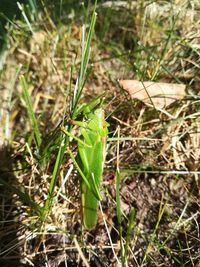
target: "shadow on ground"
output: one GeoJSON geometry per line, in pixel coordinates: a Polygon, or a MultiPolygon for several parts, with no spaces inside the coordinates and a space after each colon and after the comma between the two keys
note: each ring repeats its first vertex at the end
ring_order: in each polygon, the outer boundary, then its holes
{"type": "Polygon", "coordinates": [[[23,237],[20,242],[20,239],[22,236],[20,232],[19,225],[20,215],[18,211],[19,207],[19,201],[17,201],[16,195],[13,191],[13,189],[19,190],[18,189],[16,178],[12,170],[13,166],[12,150],[9,145],[3,145],[0,149],[0,210],[0,266],[9,267],[29,266],[28,264],[24,265],[20,262],[21,254],[20,248],[20,244],[23,240],[23,237]]]}

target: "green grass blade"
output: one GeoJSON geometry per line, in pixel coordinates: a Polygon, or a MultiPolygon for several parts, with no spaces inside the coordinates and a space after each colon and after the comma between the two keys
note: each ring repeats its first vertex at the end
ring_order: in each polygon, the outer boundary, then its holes
{"type": "Polygon", "coordinates": [[[54,167],[52,176],[49,188],[48,195],[47,199],[44,206],[43,215],[43,220],[44,220],[46,216],[49,212],[51,208],[54,194],[55,186],[56,184],[59,171],[61,165],[63,160],[64,153],[66,149],[66,145],[68,142],[68,136],[67,138],[64,134],[63,136],[63,140],[59,148],[56,160],[54,167]]]}
{"type": "Polygon", "coordinates": [[[30,22],[24,10],[23,4],[22,6],[19,2],[17,2],[18,8],[19,8],[26,23],[28,28],[33,35],[34,33],[34,32],[30,22]]]}
{"type": "Polygon", "coordinates": [[[96,23],[96,17],[97,15],[94,8],[94,10],[90,25],[88,36],[85,45],[85,28],[83,25],[82,36],[82,53],[81,64],[79,74],[79,76],[77,80],[77,83],[75,88],[74,93],[72,104],[72,117],[74,120],[74,112],[76,111],[77,105],[81,96],[82,91],[84,83],[85,75],[86,75],[87,67],[89,61],[90,53],[90,48],[92,37],[94,32],[94,28],[96,23]]]}
{"type": "Polygon", "coordinates": [[[164,204],[163,202],[163,198],[162,197],[160,204],[158,217],[153,233],[151,234],[149,242],[145,251],[145,252],[144,256],[142,260],[141,267],[145,265],[145,262],[148,256],[150,249],[154,242],[156,237],[156,233],[159,227],[159,225],[165,210],[167,205],[167,200],[164,204]]]}
{"type": "Polygon", "coordinates": [[[124,250],[123,261],[125,265],[126,259],[127,254],[128,256],[128,248],[130,241],[131,233],[134,227],[134,225],[136,213],[134,208],[132,208],[130,214],[128,224],[128,228],[126,237],[126,241],[124,250]]]}
{"type": "Polygon", "coordinates": [[[22,86],[23,92],[23,98],[25,102],[28,115],[31,125],[33,130],[36,143],[38,150],[40,146],[42,141],[39,129],[38,122],[36,118],[34,113],[33,108],[31,97],[28,91],[28,85],[24,76],[21,76],[20,78],[20,82],[22,86]]]}
{"type": "Polygon", "coordinates": [[[119,161],[119,147],[120,133],[120,129],[118,126],[117,133],[118,133],[117,140],[117,159],[116,174],[116,178],[115,176],[116,182],[116,204],[117,214],[118,226],[119,232],[120,244],[120,248],[121,260],[122,266],[124,266],[123,262],[124,254],[124,248],[122,232],[122,224],[121,226],[122,218],[121,208],[120,193],[120,178],[119,161]]]}
{"type": "Polygon", "coordinates": [[[121,261],[123,267],[124,265],[124,261],[123,263],[124,255],[124,248],[122,232],[122,224],[121,226],[122,217],[120,201],[120,174],[118,169],[116,172],[116,203],[117,215],[118,225],[119,235],[120,243],[120,247],[121,261]]]}

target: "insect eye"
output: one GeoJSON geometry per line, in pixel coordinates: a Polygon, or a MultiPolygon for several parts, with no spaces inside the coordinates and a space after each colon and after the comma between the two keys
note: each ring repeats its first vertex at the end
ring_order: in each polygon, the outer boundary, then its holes
{"type": "Polygon", "coordinates": [[[97,109],[97,111],[96,109],[94,113],[97,117],[98,115],[98,118],[100,118],[104,117],[104,113],[102,109],[97,109]]]}

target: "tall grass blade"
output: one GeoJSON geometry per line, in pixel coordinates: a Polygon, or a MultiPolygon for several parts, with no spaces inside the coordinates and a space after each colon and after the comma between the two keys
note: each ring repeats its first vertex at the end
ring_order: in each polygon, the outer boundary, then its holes
{"type": "Polygon", "coordinates": [[[17,67],[15,75],[11,83],[10,88],[7,99],[7,107],[8,107],[6,111],[5,109],[5,127],[4,125],[5,131],[4,129],[5,133],[5,138],[7,139],[11,138],[10,121],[11,120],[10,117],[11,116],[10,112],[12,104],[12,98],[15,85],[16,82],[18,78],[19,74],[21,70],[21,65],[17,67]]]}
{"type": "Polygon", "coordinates": [[[91,21],[89,31],[86,42],[85,44],[85,26],[83,26],[82,31],[82,52],[81,63],[80,67],[79,76],[77,80],[76,87],[74,91],[74,95],[72,105],[72,111],[71,111],[73,120],[74,111],[76,110],[76,109],[81,96],[82,91],[84,83],[85,75],[86,75],[87,67],[89,61],[90,53],[90,48],[92,37],[93,37],[94,29],[96,22],[96,17],[97,15],[94,7],[94,10],[91,21]]]}
{"type": "Polygon", "coordinates": [[[24,10],[24,7],[18,2],[17,1],[18,8],[19,8],[26,23],[31,33],[34,34],[34,32],[30,22],[24,10]]]}
{"type": "Polygon", "coordinates": [[[163,196],[160,203],[158,218],[153,232],[150,237],[150,239],[145,252],[141,265],[141,267],[145,265],[145,262],[148,256],[150,249],[154,242],[156,237],[156,233],[159,227],[159,225],[165,210],[167,205],[167,200],[164,204],[163,201],[163,196]]]}
{"type": "Polygon", "coordinates": [[[55,186],[57,181],[58,173],[63,160],[64,150],[63,148],[67,149],[66,148],[67,140],[65,136],[63,136],[63,140],[61,144],[60,145],[57,156],[53,171],[53,172],[50,184],[48,194],[44,207],[43,212],[43,217],[42,215],[43,220],[44,220],[46,216],[49,212],[51,208],[54,195],[55,186]]]}
{"type": "Polygon", "coordinates": [[[38,150],[40,146],[42,141],[41,136],[39,129],[38,122],[36,118],[34,113],[33,108],[31,97],[28,91],[28,85],[24,76],[21,76],[20,78],[20,82],[22,86],[23,92],[23,98],[25,102],[27,111],[28,113],[29,119],[33,130],[36,143],[38,150]]]}
{"type": "Polygon", "coordinates": [[[120,246],[120,250],[121,260],[122,266],[126,266],[124,264],[123,258],[124,260],[124,248],[122,232],[122,227],[121,223],[122,219],[121,209],[120,200],[120,174],[118,169],[116,172],[116,206],[117,212],[118,228],[119,232],[120,246]]]}
{"type": "Polygon", "coordinates": [[[134,225],[136,213],[134,208],[132,208],[130,214],[128,224],[128,228],[127,232],[125,245],[123,259],[122,261],[124,265],[125,265],[127,254],[128,256],[128,248],[130,241],[131,234],[134,227],[134,225]]]}
{"type": "Polygon", "coordinates": [[[117,140],[117,160],[116,175],[115,180],[116,178],[116,203],[117,215],[118,225],[119,233],[120,243],[120,247],[121,261],[123,267],[124,250],[123,240],[122,231],[122,227],[121,223],[122,221],[122,217],[120,199],[120,178],[119,161],[119,145],[120,133],[120,129],[118,126],[117,133],[118,133],[117,140]]]}

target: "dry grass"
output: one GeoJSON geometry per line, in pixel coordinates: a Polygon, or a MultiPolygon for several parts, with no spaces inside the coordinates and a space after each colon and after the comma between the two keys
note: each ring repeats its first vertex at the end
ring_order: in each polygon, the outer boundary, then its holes
{"type": "MultiPolygon", "coordinates": [[[[7,51],[7,56],[1,75],[1,85],[2,99],[0,125],[1,158],[0,159],[1,179],[7,182],[7,186],[1,184],[1,251],[0,262],[6,266],[12,263],[20,266],[19,262],[32,266],[88,266],[117,266],[120,256],[120,237],[116,212],[115,168],[119,161],[121,182],[120,186],[122,218],[122,238],[126,238],[129,214],[132,207],[136,210],[135,228],[132,232],[127,258],[127,266],[198,266],[200,261],[199,202],[200,147],[199,96],[200,73],[199,12],[198,1],[176,1],[172,4],[159,1],[151,4],[146,1],[132,1],[133,7],[129,5],[122,6],[108,2],[97,6],[98,17],[95,36],[92,43],[89,73],[84,89],[82,103],[86,102],[106,91],[104,106],[110,126],[109,138],[116,137],[116,128],[120,126],[120,136],[125,138],[130,137],[129,141],[121,141],[119,155],[117,159],[117,142],[109,141],[104,175],[102,204],[103,214],[99,213],[99,221],[95,230],[91,232],[84,231],[81,226],[79,181],[76,172],[68,155],[66,153],[55,189],[55,197],[52,209],[45,221],[41,223],[41,218],[27,199],[21,198],[13,188],[19,188],[27,193],[35,203],[42,207],[47,196],[56,156],[56,147],[51,148],[45,168],[41,168],[38,162],[38,152],[34,144],[32,132],[22,97],[22,89],[18,79],[21,74],[26,75],[33,104],[33,108],[37,118],[45,147],[53,131],[68,108],[71,95],[70,84],[75,85],[80,62],[80,38],[81,34],[80,21],[74,19],[65,25],[64,20],[56,27],[49,22],[44,13],[41,12],[37,22],[33,23],[34,34],[25,31],[19,20],[16,24],[22,28],[12,25],[9,29],[8,34],[10,46],[7,51]],[[175,82],[184,82],[187,86],[187,98],[170,106],[167,111],[175,117],[172,118],[151,108],[138,101],[132,100],[122,91],[117,81],[122,78],[175,82]],[[137,140],[137,138],[151,138],[144,140],[137,140]]],[[[70,148],[76,149],[73,143],[70,148]]]]}

